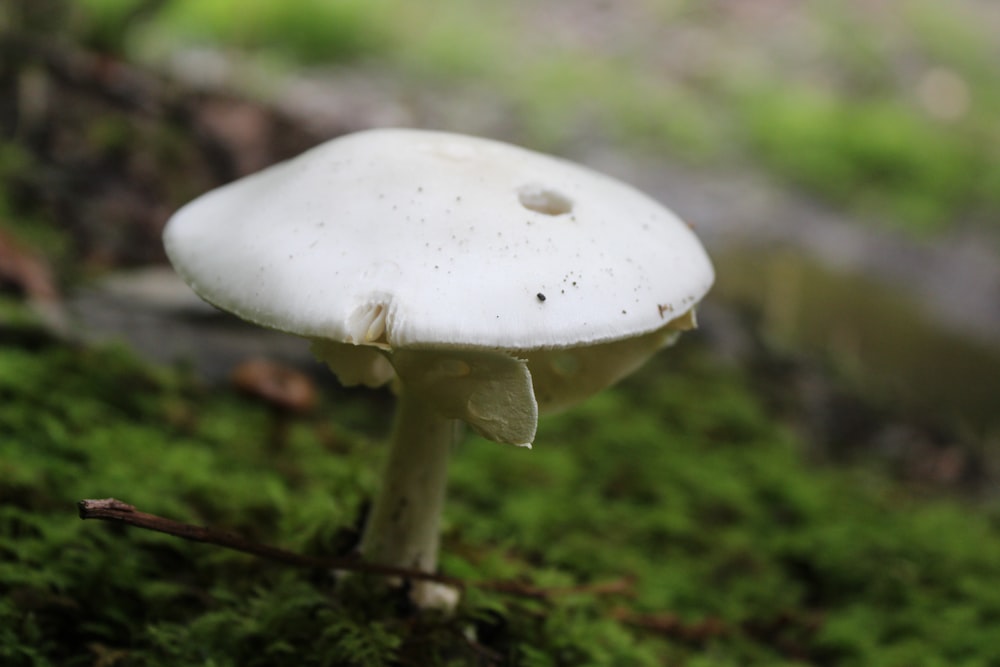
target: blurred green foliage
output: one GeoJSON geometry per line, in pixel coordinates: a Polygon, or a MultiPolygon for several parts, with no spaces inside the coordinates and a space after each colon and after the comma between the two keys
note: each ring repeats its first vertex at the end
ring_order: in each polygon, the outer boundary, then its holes
{"type": "Polygon", "coordinates": [[[190,38],[219,40],[234,47],[278,49],[304,62],[353,59],[384,51],[390,44],[391,35],[387,29],[386,3],[372,0],[339,0],[335,2],[320,0],[301,0],[293,5],[267,0],[245,0],[235,12],[232,3],[181,0],[168,3],[158,18],[163,25],[190,38]]]}
{"type": "Polygon", "coordinates": [[[746,119],[751,143],[764,162],[806,190],[855,207],[872,219],[900,219],[917,231],[931,231],[980,204],[1000,205],[1000,195],[983,187],[980,174],[987,173],[990,157],[973,141],[940,131],[931,120],[919,117],[903,105],[891,100],[861,100],[848,104],[828,94],[809,90],[771,88],[757,91],[746,100],[746,119]]]}
{"type": "Polygon", "coordinates": [[[414,615],[397,595],[360,576],[336,583],[328,573],[290,570],[208,546],[75,518],[74,503],[81,498],[115,496],[156,514],[236,530],[252,539],[325,556],[343,549],[375,484],[387,406],[380,394],[341,393],[324,401],[324,415],[297,421],[282,452],[267,443],[267,414],[226,390],[206,388],[178,371],[143,366],[119,349],[78,349],[42,340],[0,347],[0,661],[5,665],[596,665],[986,665],[999,651],[1000,594],[990,584],[1000,573],[1000,535],[989,513],[957,502],[917,500],[900,488],[861,473],[823,471],[803,464],[799,441],[772,420],[738,374],[716,367],[689,344],[579,409],[543,420],[534,451],[502,447],[470,437],[456,450],[444,534],[443,570],[470,580],[516,579],[554,588],[632,577],[631,595],[568,594],[541,601],[470,588],[455,618],[414,615]]]}
{"type": "Polygon", "coordinates": [[[632,13],[662,22],[666,40],[688,25],[717,37],[730,53],[689,53],[694,61],[711,63],[686,74],[658,66],[657,40],[642,26],[645,42],[595,46],[547,38],[544,27],[533,29],[532,9],[471,0],[451,0],[436,5],[432,15],[423,7],[392,0],[287,3],[275,0],[241,2],[238,12],[225,0],[175,0],[171,2],[82,0],[81,21],[97,45],[117,41],[114,50],[163,56],[182,44],[213,43],[309,64],[362,62],[396,72],[411,85],[444,81],[453,86],[486,86],[514,107],[526,143],[557,151],[570,142],[605,137],[639,148],[699,161],[743,160],[765,167],[780,178],[847,209],[925,233],[964,220],[991,221],[1000,207],[1000,177],[991,166],[1000,163],[1000,139],[994,122],[1000,111],[993,42],[970,8],[920,0],[903,2],[893,23],[862,3],[818,2],[793,10],[815,25],[817,65],[800,65],[794,52],[784,61],[761,42],[747,54],[746,38],[727,40],[732,20],[722,10],[688,1],[636,2],[632,13]],[[953,118],[937,118],[915,99],[915,72],[946,71],[969,97],[953,118]]]}

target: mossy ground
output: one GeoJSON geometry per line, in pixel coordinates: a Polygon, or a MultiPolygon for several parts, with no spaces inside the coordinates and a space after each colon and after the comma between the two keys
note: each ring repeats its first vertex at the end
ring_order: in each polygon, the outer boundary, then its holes
{"type": "MultiPolygon", "coordinates": [[[[455,453],[444,531],[443,571],[473,581],[517,580],[554,589],[630,579],[628,594],[568,593],[542,601],[470,588],[454,618],[416,614],[398,594],[383,591],[377,580],[283,567],[205,545],[75,517],[78,499],[113,496],[174,519],[232,530],[252,539],[309,554],[333,555],[349,550],[376,479],[392,403],[388,394],[326,390],[319,414],[297,421],[280,447],[270,440],[270,414],[222,386],[207,386],[183,370],[146,366],[125,350],[72,347],[44,337],[17,302],[0,301],[0,665],[11,665],[629,665],[992,665],[1000,654],[1000,528],[993,510],[961,500],[919,496],[875,473],[809,464],[808,443],[781,422],[742,372],[721,366],[690,337],[630,380],[565,414],[544,419],[532,452],[466,438],[455,453]]],[[[539,57],[528,64],[497,55],[479,11],[453,14],[475,20],[425,32],[406,13],[393,24],[376,15],[393,2],[344,3],[337,21],[314,21],[320,3],[295,4],[304,13],[273,21],[276,2],[261,0],[245,7],[242,33],[219,39],[250,47],[299,35],[298,49],[338,48],[322,57],[349,60],[376,56],[393,42],[415,77],[495,81],[525,114],[523,131],[541,145],[559,144],[566,113],[601,89],[620,102],[595,110],[600,122],[664,151],[700,155],[734,136],[772,168],[838,200],[873,182],[885,199],[860,203],[928,227],[952,213],[996,203],[989,179],[972,178],[998,149],[991,122],[997,99],[979,41],[949,37],[949,22],[926,21],[927,62],[952,68],[966,79],[980,104],[952,125],[912,117],[913,109],[884,101],[898,92],[878,85],[866,95],[829,96],[812,92],[812,74],[787,87],[737,87],[707,71],[691,85],[708,90],[705,99],[631,72],[635,61],[605,63],[576,51],[539,57]],[[736,131],[705,109],[732,109],[736,131]],[[347,31],[330,40],[330,26],[347,31]]],[[[187,133],[122,132],[102,106],[92,111],[69,96],[53,107],[103,119],[94,132],[79,132],[59,113],[52,126],[111,151],[136,144],[170,147],[155,159],[155,204],[172,209],[207,178],[179,178],[201,162],[195,150],[170,158],[187,133]]],[[[0,151],[0,212],[27,244],[55,255],[82,254],[67,238],[71,227],[25,195],[50,192],[49,182],[26,179],[44,171],[13,144],[0,151]]],[[[185,7],[202,27],[233,25],[219,2],[165,4],[164,25],[183,24],[185,7]]],[[[97,22],[92,42],[108,47],[133,34],[118,24],[97,22]]],[[[49,22],[66,3],[26,0],[15,4],[49,22]]],[[[841,77],[847,90],[873,70],[867,57],[841,77]]],[[[85,160],[66,166],[72,182],[105,163],[85,160]]],[[[110,208],[87,218],[106,231],[110,208]]],[[[72,191],[74,201],[94,202],[93,190],[72,191]]],[[[853,54],[861,38],[836,41],[853,54]]],[[[122,169],[132,184],[143,169],[122,169]]]]}
{"type": "Polygon", "coordinates": [[[0,664],[19,665],[989,665],[1000,653],[1000,588],[1000,529],[986,510],[955,501],[919,499],[873,474],[816,468],[804,462],[803,443],[770,416],[739,373],[713,363],[693,339],[662,356],[634,378],[563,415],[543,419],[534,451],[498,446],[470,436],[455,451],[444,533],[443,571],[472,581],[513,579],[555,589],[628,577],[633,583],[627,593],[578,592],[537,600],[470,588],[454,618],[416,614],[397,593],[380,593],[379,581],[359,576],[337,583],[328,573],[291,568],[141,530],[78,520],[74,504],[82,498],[115,496],[152,513],[237,531],[248,538],[310,554],[332,555],[350,548],[360,514],[373,489],[392,402],[384,393],[326,391],[321,414],[298,421],[278,450],[268,439],[268,413],[223,387],[207,387],[180,370],[145,366],[123,350],[72,347],[24,333],[16,335],[6,332],[0,360],[0,664]]]}

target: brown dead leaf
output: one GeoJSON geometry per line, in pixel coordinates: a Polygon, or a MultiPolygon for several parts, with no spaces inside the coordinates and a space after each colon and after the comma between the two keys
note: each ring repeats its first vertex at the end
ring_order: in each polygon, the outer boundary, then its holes
{"type": "Polygon", "coordinates": [[[288,366],[270,360],[257,358],[244,361],[232,371],[231,380],[234,386],[241,392],[261,399],[276,407],[286,411],[301,414],[309,412],[315,405],[317,398],[317,392],[313,381],[305,374],[288,366]]]}

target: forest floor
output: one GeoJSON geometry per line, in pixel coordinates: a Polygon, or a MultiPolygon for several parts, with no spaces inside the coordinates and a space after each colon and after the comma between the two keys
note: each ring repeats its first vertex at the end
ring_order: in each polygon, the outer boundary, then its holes
{"type": "MultiPolygon", "coordinates": [[[[989,665],[997,659],[999,547],[997,429],[863,388],[852,365],[865,352],[853,333],[816,338],[812,344],[837,354],[813,355],[787,343],[816,322],[793,322],[766,295],[813,274],[773,259],[773,246],[811,253],[834,268],[891,287],[889,300],[925,302],[929,309],[903,323],[946,320],[972,348],[993,337],[998,308],[995,247],[962,226],[929,240],[861,222],[737,165],[721,169],[670,161],[576,129],[560,152],[637,183],[692,220],[718,258],[721,284],[769,274],[763,298],[740,301],[738,291],[705,306],[704,326],[630,379],[569,413],[544,420],[533,452],[514,451],[468,436],[454,454],[441,571],[468,583],[455,617],[421,614],[369,576],[334,580],[326,570],[295,569],[135,529],[78,521],[74,503],[84,498],[118,497],[145,510],[319,557],[350,554],[376,481],[393,400],[387,392],[344,391],[311,364],[293,342],[242,327],[194,303],[175,281],[145,268],[164,265],[158,232],[173,208],[201,192],[299,151],[324,138],[373,124],[414,124],[518,138],[525,130],[493,90],[442,82],[417,86],[378,68],[310,72],[262,91],[244,86],[249,72],[218,52],[187,53],[169,75],[74,47],[28,39],[0,69],[16,100],[17,140],[3,145],[0,269],[0,662],[6,665],[826,665],[989,665]],[[262,353],[308,371],[319,389],[319,409],[285,421],[228,382],[231,366],[262,353]],[[132,342],[132,349],[92,341],[110,337],[132,342]],[[192,72],[221,77],[194,85],[192,72]],[[747,267],[726,279],[729,264],[747,267]]],[[[569,41],[596,38],[615,19],[596,1],[578,14],[569,41]]],[[[542,35],[567,24],[557,6],[533,27],[542,35]]],[[[968,364],[985,374],[993,357],[985,351],[968,364]]],[[[850,296],[873,290],[845,281],[850,296]]]]}

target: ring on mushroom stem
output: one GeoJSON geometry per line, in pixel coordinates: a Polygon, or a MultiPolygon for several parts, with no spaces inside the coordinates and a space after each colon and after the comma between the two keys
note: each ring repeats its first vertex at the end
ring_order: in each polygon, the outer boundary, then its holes
{"type": "MultiPolygon", "coordinates": [[[[202,298],[251,322],[310,338],[314,355],[328,365],[344,385],[380,386],[393,380],[400,397],[384,477],[362,540],[363,557],[382,564],[434,571],[437,567],[438,533],[456,420],[464,421],[485,439],[528,447],[533,442],[539,412],[566,408],[622,378],[695,323],[693,306],[709,289],[715,277],[710,260],[689,226],[654,200],[627,185],[570,162],[491,140],[422,130],[380,129],[335,138],[301,155],[203,195],[174,214],[163,233],[167,254],[179,273],[202,298]],[[531,284],[558,285],[560,298],[548,299],[531,284]],[[546,307],[527,307],[526,293],[546,307]]],[[[424,606],[455,604],[441,589],[422,582],[411,589],[415,601],[424,606]]]]}

